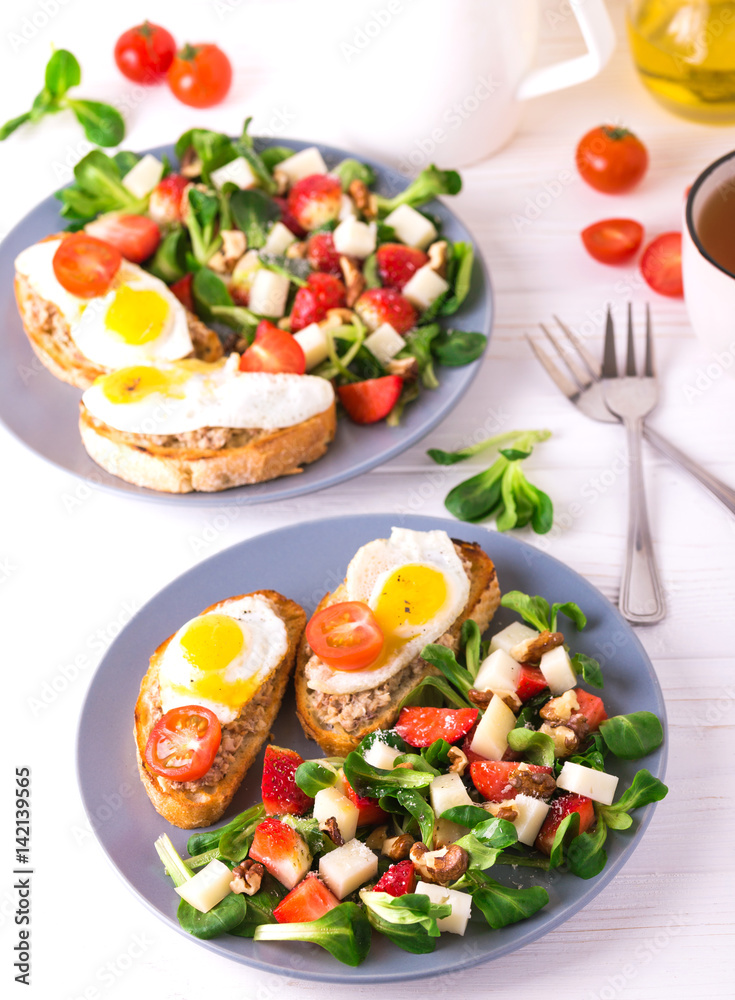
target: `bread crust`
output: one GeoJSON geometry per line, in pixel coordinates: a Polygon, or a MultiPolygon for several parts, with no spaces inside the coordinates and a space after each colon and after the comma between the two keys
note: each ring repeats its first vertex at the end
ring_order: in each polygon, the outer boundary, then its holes
{"type": "Polygon", "coordinates": [[[267,599],[287,627],[288,651],[267,682],[272,688],[265,703],[263,720],[255,732],[245,735],[235,753],[224,776],[214,785],[203,786],[198,790],[174,787],[148,770],[144,762],[145,747],[152,728],[160,716],[159,671],[162,656],[172,637],[161,644],[150,658],[150,665],[143,679],[135,709],[134,731],[138,768],[145,790],[158,813],[177,827],[191,829],[214,824],[225,811],[268,735],[278,712],[294,665],[298,647],[306,622],[306,615],[300,605],[271,590],[263,590],[217,602],[204,610],[202,614],[211,612],[243,596],[259,596],[267,599]]]}
{"type": "MultiPolygon", "coordinates": [[[[24,276],[16,273],[14,284],[16,300],[24,330],[34,352],[44,366],[57,378],[80,389],[87,389],[98,376],[106,374],[112,370],[96,364],[82,354],[71,338],[69,325],[54,304],[39,295],[24,276]]],[[[218,335],[189,311],[185,309],[188,328],[193,347],[192,356],[207,362],[213,362],[223,357],[223,349],[218,335]]],[[[65,234],[54,234],[46,239],[56,239],[65,234]]]]}
{"type": "MultiPolygon", "coordinates": [[[[300,644],[294,678],[297,714],[306,735],[316,741],[325,754],[344,756],[356,747],[362,738],[374,730],[391,728],[398,718],[400,701],[426,676],[441,674],[436,668],[419,657],[400,672],[389,704],[357,728],[348,731],[338,724],[330,724],[319,715],[315,705],[315,692],[307,687],[305,667],[313,654],[304,634],[300,644]]],[[[493,562],[477,543],[470,543],[453,539],[458,555],[469,564],[470,592],[464,609],[449,630],[439,641],[453,649],[458,647],[462,623],[469,618],[475,619],[482,632],[486,629],[500,603],[501,594],[493,562]]],[[[342,585],[332,593],[324,596],[317,610],[345,599],[342,585]]]]}
{"type": "Polygon", "coordinates": [[[336,407],[334,401],[328,409],[299,424],[270,431],[257,430],[246,444],[215,449],[166,447],[158,445],[143,435],[124,434],[93,418],[81,402],[79,426],[83,445],[92,459],[111,474],[136,485],[168,493],[215,492],[242,485],[257,483],[301,472],[303,465],[315,461],[325,453],[336,432],[336,407]]]}

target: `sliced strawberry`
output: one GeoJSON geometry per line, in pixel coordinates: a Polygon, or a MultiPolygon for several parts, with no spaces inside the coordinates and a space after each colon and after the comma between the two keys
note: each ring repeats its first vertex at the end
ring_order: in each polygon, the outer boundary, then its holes
{"type": "Polygon", "coordinates": [[[307,286],[301,287],[296,294],[291,315],[291,332],[295,333],[314,322],[319,322],[326,317],[328,310],[344,306],[346,297],[346,290],[343,282],[333,275],[320,272],[314,272],[307,278],[307,286]]]}
{"type": "Polygon", "coordinates": [[[374,891],[387,893],[395,897],[415,891],[417,881],[413,863],[409,860],[404,860],[389,867],[374,887],[374,891]]]}
{"type": "Polygon", "coordinates": [[[339,901],[321,880],[316,873],[311,873],[292,889],[272,912],[278,923],[305,922],[317,920],[330,910],[339,905],[339,901]]]}
{"type": "Polygon", "coordinates": [[[337,218],[341,209],[342,189],[339,179],[323,174],[314,174],[301,179],[292,187],[288,195],[288,211],[302,228],[308,231],[316,229],[337,218]]]}
{"type": "Polygon", "coordinates": [[[401,291],[417,270],[429,262],[429,256],[421,250],[398,243],[385,243],[378,248],[376,254],[379,275],[384,286],[401,291]]]}
{"type": "Polygon", "coordinates": [[[339,260],[340,256],[335,248],[332,233],[328,232],[312,234],[307,241],[306,258],[311,267],[318,271],[332,274],[341,277],[341,270],[339,260]]]}
{"type": "MultiPolygon", "coordinates": [[[[470,764],[470,775],[473,783],[486,801],[495,802],[501,802],[507,799],[515,798],[520,790],[511,782],[519,771],[518,763],[511,761],[487,761],[476,761],[470,764]]],[[[540,773],[553,774],[553,769],[549,766],[527,765],[529,771],[536,774],[540,773]]]]}
{"type": "Polygon", "coordinates": [[[161,180],[150,196],[148,208],[148,213],[153,220],[161,226],[183,221],[188,203],[188,197],[186,193],[191,185],[190,181],[181,175],[172,173],[161,180]]]}
{"type": "Polygon", "coordinates": [[[477,721],[465,736],[461,744],[461,748],[470,763],[488,760],[485,757],[477,753],[471,749],[471,745],[477,726],[477,721]]]}
{"type": "Polygon", "coordinates": [[[583,833],[590,827],[595,818],[594,807],[591,799],[581,795],[570,793],[561,796],[553,801],[542,827],[535,842],[535,847],[544,854],[550,855],[554,837],[559,826],[565,817],[573,812],[579,813],[580,819],[579,832],[583,833]]]}
{"type": "Polygon", "coordinates": [[[257,826],[249,853],[250,857],[262,863],[271,874],[290,890],[306,875],[311,865],[312,856],[306,843],[299,833],[291,826],[274,817],[269,817],[257,826]]]}
{"type": "Polygon", "coordinates": [[[90,235],[116,248],[124,258],[133,263],[140,263],[150,257],[156,250],[161,238],[161,233],[155,222],[147,216],[112,212],[101,216],[85,226],[85,231],[90,235]]]}
{"type": "Polygon", "coordinates": [[[274,200],[278,205],[281,211],[280,221],[296,236],[300,239],[304,238],[307,234],[306,230],[301,227],[297,221],[289,211],[287,198],[282,197],[274,197],[274,200]]]}
{"type": "Polygon", "coordinates": [[[194,312],[194,303],[192,289],[193,273],[188,273],[170,286],[170,290],[189,311],[194,312]]]}
{"type": "Polygon", "coordinates": [[[355,308],[363,322],[373,331],[384,323],[388,323],[400,334],[404,334],[414,326],[417,320],[417,313],[413,305],[397,291],[387,288],[373,288],[366,291],[360,296],[356,303],[355,308]]]}
{"type": "Polygon", "coordinates": [[[400,397],[403,381],[399,375],[390,375],[337,387],[337,394],[346,412],[355,423],[362,424],[374,423],[387,417],[400,397]]]}
{"type": "Polygon", "coordinates": [[[303,815],[313,806],[313,799],[306,795],[295,782],[295,772],[299,765],[303,763],[303,758],[295,751],[269,744],[265,751],[262,781],[262,799],[267,815],[285,814],[303,815]]]}
{"type": "Polygon", "coordinates": [[[574,692],[578,700],[580,712],[586,717],[590,731],[594,732],[599,729],[600,723],[608,718],[603,702],[598,696],[591,694],[580,688],[575,688],[574,692]]]}
{"type": "Polygon", "coordinates": [[[361,795],[353,788],[345,776],[344,780],[344,792],[358,809],[358,826],[373,826],[382,822],[387,819],[387,814],[379,805],[377,799],[361,795]]]}
{"type": "Polygon", "coordinates": [[[470,708],[458,709],[427,707],[406,707],[402,709],[395,729],[406,742],[415,747],[428,746],[440,738],[450,743],[455,743],[468,733],[478,718],[478,710],[470,708]]]}
{"type": "Polygon", "coordinates": [[[523,703],[538,694],[549,685],[538,667],[523,663],[521,665],[516,695],[523,703]]]}

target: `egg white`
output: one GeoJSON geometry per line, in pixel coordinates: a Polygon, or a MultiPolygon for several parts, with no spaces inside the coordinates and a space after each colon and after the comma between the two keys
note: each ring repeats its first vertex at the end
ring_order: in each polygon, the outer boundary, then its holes
{"type": "Polygon", "coordinates": [[[306,673],[308,688],[331,694],[348,694],[371,689],[387,681],[418,656],[425,645],[436,641],[450,628],[465,606],[469,595],[470,583],[453,543],[445,531],[422,532],[401,528],[393,528],[390,539],[377,539],[360,548],[348,566],[341,600],[364,601],[374,610],[386,581],[400,566],[417,565],[431,567],[442,574],[447,590],[445,601],[428,623],[410,627],[407,641],[376,667],[353,671],[334,670],[314,656],[309,662],[306,673]]]}
{"type": "MultiPolygon", "coordinates": [[[[222,681],[226,684],[253,679],[257,684],[252,694],[262,685],[288,652],[288,638],[285,624],[273,609],[267,599],[259,596],[246,596],[223,603],[211,613],[229,616],[240,624],[245,638],[243,649],[222,671],[222,681]]],[[[181,626],[164,651],[159,667],[159,678],[162,710],[164,714],[175,707],[194,704],[209,708],[223,725],[233,722],[239,715],[243,706],[234,707],[202,696],[196,691],[196,682],[204,675],[186,656],[181,644],[181,638],[193,619],[181,626]]]]}

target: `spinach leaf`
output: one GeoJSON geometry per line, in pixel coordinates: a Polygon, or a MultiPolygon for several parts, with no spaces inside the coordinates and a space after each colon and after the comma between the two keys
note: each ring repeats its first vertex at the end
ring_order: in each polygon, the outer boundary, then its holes
{"type": "Polygon", "coordinates": [[[500,507],[502,503],[501,491],[503,476],[507,467],[507,459],[500,457],[491,468],[465,480],[450,491],[445,499],[445,507],[458,519],[469,522],[480,521],[493,515],[500,507]]]}
{"type": "Polygon", "coordinates": [[[248,249],[258,249],[264,246],[267,239],[267,234],[272,224],[280,218],[281,212],[276,202],[258,189],[241,190],[237,189],[230,195],[230,210],[235,224],[246,236],[248,249]]]}
{"type": "Polygon", "coordinates": [[[526,701],[517,717],[515,728],[519,728],[537,727],[541,721],[539,713],[540,708],[550,699],[551,695],[549,689],[545,688],[536,695],[526,701]]]}
{"type": "Polygon", "coordinates": [[[360,180],[370,187],[374,184],[376,179],[374,172],[370,166],[355,159],[351,158],[347,158],[339,162],[330,172],[338,177],[342,185],[343,190],[347,191],[351,183],[355,180],[360,180]]]}
{"type": "Polygon", "coordinates": [[[211,322],[218,321],[235,330],[251,344],[261,319],[245,307],[240,306],[212,305],[210,308],[211,322]]]}
{"type": "Polygon", "coordinates": [[[228,933],[241,937],[253,938],[256,927],[263,924],[273,924],[277,922],[273,912],[287,892],[284,887],[266,872],[261,884],[261,888],[256,894],[247,898],[246,919],[228,933]]]}
{"type": "Polygon", "coordinates": [[[268,146],[260,154],[262,162],[267,170],[272,173],[277,165],[293,156],[295,151],[289,147],[281,146],[268,146]]]}
{"type": "Polygon", "coordinates": [[[433,364],[432,343],[441,333],[441,328],[437,323],[423,326],[419,326],[405,334],[406,346],[400,353],[399,357],[413,356],[417,360],[422,385],[428,389],[438,388],[439,383],[434,370],[433,364]]]}
{"type": "Polygon", "coordinates": [[[532,597],[519,591],[510,591],[501,596],[501,605],[518,613],[526,622],[539,631],[550,631],[550,607],[548,602],[541,596],[532,597]]]}
{"type": "Polygon", "coordinates": [[[470,890],[473,900],[481,911],[490,927],[498,929],[530,917],[549,903],[548,891],[539,886],[522,889],[510,888],[482,875],[482,882],[470,890]]]}
{"type": "Polygon", "coordinates": [[[75,180],[73,184],[56,192],[55,197],[62,202],[61,214],[65,217],[87,221],[103,213],[118,210],[123,210],[137,215],[145,209],[145,199],[138,199],[123,186],[121,168],[116,158],[109,157],[100,150],[92,150],[77,163],[74,169],[75,180]]]}
{"type": "Polygon", "coordinates": [[[257,177],[259,185],[269,194],[275,194],[277,190],[277,185],[274,180],[269,169],[255,149],[253,140],[249,133],[249,127],[253,117],[249,117],[245,120],[240,138],[234,142],[234,146],[238,154],[246,160],[253,173],[257,177]]]}
{"type": "Polygon", "coordinates": [[[205,182],[210,183],[210,174],[215,170],[236,158],[238,153],[231,139],[224,134],[205,129],[193,128],[182,134],[175,145],[175,154],[180,162],[191,147],[201,163],[201,176],[205,182]]]}
{"type": "Polygon", "coordinates": [[[357,966],[366,958],[370,948],[371,930],[367,915],[361,907],[351,902],[343,902],[315,921],[279,924],[263,924],[257,927],[253,936],[255,940],[295,940],[312,942],[324,948],[340,961],[350,966],[357,966]]]}
{"type": "Polygon", "coordinates": [[[190,855],[197,855],[218,847],[222,838],[226,832],[235,831],[243,828],[250,823],[264,819],[265,813],[263,803],[258,803],[236,816],[224,826],[212,831],[192,834],[187,841],[187,850],[190,855]]]}
{"type": "Polygon", "coordinates": [[[377,768],[366,762],[359,753],[353,751],[345,758],[344,771],[351,786],[361,794],[373,798],[378,798],[382,795],[392,793],[402,788],[427,788],[431,783],[433,777],[430,773],[410,771],[406,769],[388,770],[377,768]]]}
{"type": "Polygon", "coordinates": [[[313,817],[306,817],[291,815],[286,815],[281,817],[281,822],[290,826],[298,832],[306,843],[312,855],[324,853],[325,843],[325,836],[319,828],[319,822],[313,817]]]}
{"type": "MultiPolygon", "coordinates": [[[[430,449],[426,452],[437,464],[448,465],[455,464],[492,447],[498,447],[506,442],[512,442],[519,438],[524,438],[528,435],[535,434],[545,434],[548,438],[549,432],[539,432],[511,430],[482,440],[474,444],[455,451],[449,452],[438,449],[430,449]]],[[[546,440],[545,436],[537,440],[546,440]]]]}
{"type": "Polygon", "coordinates": [[[256,828],[265,816],[264,806],[260,803],[256,806],[246,811],[225,827],[221,834],[218,844],[220,856],[223,860],[238,863],[246,857],[256,828]]]}
{"type": "Polygon", "coordinates": [[[366,289],[382,287],[382,283],[379,274],[377,262],[377,256],[374,252],[363,262],[363,277],[365,280],[365,285],[366,289]]]}
{"type": "Polygon", "coordinates": [[[427,747],[421,749],[420,753],[423,758],[431,767],[446,770],[449,765],[449,758],[448,754],[451,747],[448,742],[440,738],[427,747]]]}
{"type": "Polygon", "coordinates": [[[473,686],[473,679],[467,670],[459,665],[453,652],[445,646],[438,644],[429,644],[422,649],[420,657],[439,669],[450,683],[466,698],[466,707],[472,707],[467,697],[468,692],[473,686]]]}
{"type": "MultiPolygon", "coordinates": [[[[457,839],[454,844],[463,848],[469,856],[468,871],[483,871],[493,866],[501,849],[489,847],[471,832],[457,839]]],[[[454,884],[453,888],[461,888],[468,884],[463,877],[454,884]]]]}
{"type": "Polygon", "coordinates": [[[166,234],[161,241],[151,260],[147,262],[146,269],[169,285],[174,283],[186,274],[186,253],[189,245],[187,235],[184,229],[180,227],[176,227],[166,234]]]}
{"type": "Polygon", "coordinates": [[[586,655],[581,653],[576,653],[571,659],[572,665],[577,673],[582,675],[583,680],[592,686],[599,688],[604,688],[604,681],[599,661],[586,655]]]}
{"type": "MultiPolygon", "coordinates": [[[[420,831],[422,842],[428,845],[432,849],[435,824],[435,815],[433,809],[423,796],[414,788],[400,788],[395,793],[397,800],[416,821],[420,831]]],[[[433,778],[437,772],[433,772],[429,776],[433,778]]]]}
{"type": "Polygon", "coordinates": [[[215,317],[212,308],[218,306],[233,306],[232,300],[224,282],[217,274],[206,267],[202,267],[194,273],[192,284],[192,293],[196,308],[197,315],[211,322],[215,317]]]}
{"type": "Polygon", "coordinates": [[[449,808],[442,813],[441,817],[462,826],[473,828],[478,824],[483,823],[487,820],[488,815],[487,811],[479,806],[471,805],[464,805],[449,808]]]}
{"type": "Polygon", "coordinates": [[[210,939],[231,931],[244,921],[246,917],[247,908],[246,897],[241,894],[230,893],[205,914],[189,904],[186,900],[181,899],[177,911],[177,916],[180,926],[191,934],[201,939],[210,939]]]}
{"type": "Polygon", "coordinates": [[[444,298],[439,309],[439,315],[446,316],[454,314],[465,300],[470,288],[474,256],[474,249],[471,243],[457,242],[452,245],[452,255],[448,263],[447,280],[452,290],[450,294],[444,298]]]}
{"type": "Polygon", "coordinates": [[[393,765],[394,767],[405,764],[409,764],[411,769],[432,774],[434,776],[438,776],[441,772],[426,760],[428,759],[420,753],[406,752],[395,758],[393,765]]]}
{"type": "Polygon", "coordinates": [[[618,801],[609,806],[599,806],[599,812],[601,817],[608,826],[615,829],[627,829],[632,823],[632,819],[628,814],[632,810],[663,799],[668,792],[667,786],[645,769],[641,769],[636,774],[629,788],[623,793],[618,801]]]}
{"type": "Polygon", "coordinates": [[[371,891],[361,891],[360,897],[366,909],[371,925],[403,949],[415,954],[424,954],[433,951],[435,947],[435,939],[440,936],[436,921],[451,914],[451,904],[438,904],[433,902],[428,895],[421,893],[408,893],[396,898],[386,893],[371,891]]]}
{"type": "Polygon", "coordinates": [[[582,630],[586,627],[587,621],[586,616],[575,602],[553,603],[551,610],[551,620],[550,631],[556,631],[558,615],[563,614],[567,617],[573,620],[578,630],[582,630]]]}
{"type": "Polygon", "coordinates": [[[377,196],[378,208],[380,216],[384,217],[402,204],[418,207],[440,195],[455,195],[461,190],[462,182],[458,173],[452,170],[446,171],[439,170],[436,166],[431,165],[422,171],[408,187],[392,198],[377,196]]]}
{"type": "Polygon", "coordinates": [[[443,677],[429,676],[424,679],[404,697],[400,704],[399,709],[409,705],[442,707],[445,703],[452,707],[459,708],[468,707],[469,703],[451,687],[443,677]]]}
{"type": "Polygon", "coordinates": [[[571,872],[580,878],[587,879],[594,877],[602,871],[607,861],[607,854],[603,848],[607,835],[607,828],[605,822],[598,817],[594,832],[584,832],[572,840],[567,847],[566,858],[571,872]]]}
{"type": "Polygon", "coordinates": [[[123,117],[113,106],[100,102],[77,99],[67,99],[66,104],[82,126],[88,139],[97,145],[106,147],[118,145],[125,136],[125,125],[123,117]]]}
{"type": "Polygon", "coordinates": [[[375,730],[363,737],[355,750],[364,756],[365,752],[376,743],[382,743],[404,752],[408,751],[408,746],[400,735],[393,730],[375,730]]]}
{"type": "Polygon", "coordinates": [[[531,764],[546,766],[553,766],[555,761],[554,740],[547,734],[524,728],[515,727],[508,735],[508,745],[512,749],[523,753],[526,760],[531,764]]]}
{"type": "Polygon", "coordinates": [[[642,758],[659,747],[663,741],[663,728],[657,716],[647,711],[640,711],[625,715],[615,716],[600,723],[600,731],[607,746],[614,755],[622,759],[631,760],[642,758]]]}
{"type": "Polygon", "coordinates": [[[460,646],[464,653],[465,663],[466,668],[472,679],[475,679],[479,670],[481,662],[481,633],[478,624],[472,619],[466,619],[462,625],[460,635],[460,646]]]}
{"type": "Polygon", "coordinates": [[[337,771],[331,765],[314,760],[304,762],[297,767],[294,777],[295,783],[305,794],[313,798],[317,792],[334,785],[337,779],[337,771]]]}
{"type": "Polygon", "coordinates": [[[53,97],[62,97],[70,88],[78,85],[81,81],[81,69],[79,63],[72,53],[61,48],[53,53],[47,64],[45,72],[45,89],[53,97]]]}
{"type": "Polygon", "coordinates": [[[218,197],[191,187],[188,192],[188,198],[190,210],[187,214],[186,223],[190,235],[193,254],[197,264],[204,267],[222,243],[222,238],[216,231],[216,222],[219,214],[220,204],[218,197]]]}
{"type": "Polygon", "coordinates": [[[553,868],[559,867],[564,861],[565,851],[570,843],[579,835],[579,830],[580,816],[576,811],[565,816],[557,829],[553,842],[549,860],[550,867],[553,868]]]}
{"type": "MultiPolygon", "coordinates": [[[[607,749],[598,731],[589,736],[589,743],[582,753],[576,754],[567,758],[570,762],[580,764],[601,771],[605,771],[605,756],[607,749]]],[[[563,766],[564,760],[555,761],[555,768],[557,776],[563,766]]]]}

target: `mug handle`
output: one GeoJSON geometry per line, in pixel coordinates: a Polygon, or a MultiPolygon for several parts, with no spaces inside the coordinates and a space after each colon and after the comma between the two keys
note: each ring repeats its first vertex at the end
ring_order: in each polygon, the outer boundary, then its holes
{"type": "Polygon", "coordinates": [[[603,0],[569,0],[569,5],[580,27],[588,52],[584,55],[552,65],[532,70],[522,79],[516,94],[517,100],[524,100],[569,87],[590,79],[597,75],[609,60],[616,43],[614,28],[603,0]]]}

